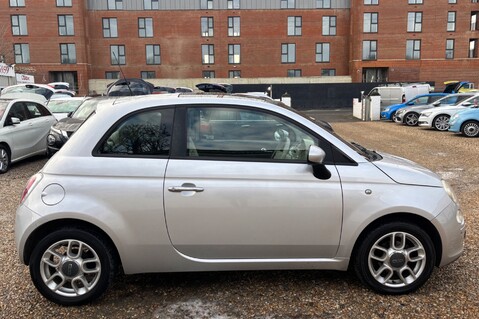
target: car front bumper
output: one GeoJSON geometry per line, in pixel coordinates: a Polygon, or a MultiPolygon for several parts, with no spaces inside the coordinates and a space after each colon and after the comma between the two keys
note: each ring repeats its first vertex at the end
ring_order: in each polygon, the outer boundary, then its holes
{"type": "Polygon", "coordinates": [[[418,125],[424,127],[432,127],[432,123],[433,121],[432,117],[428,117],[421,115],[418,120],[418,125]]]}

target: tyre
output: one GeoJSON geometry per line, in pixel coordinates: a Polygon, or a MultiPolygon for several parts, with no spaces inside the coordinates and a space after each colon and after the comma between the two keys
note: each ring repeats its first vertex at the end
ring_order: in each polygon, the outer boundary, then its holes
{"type": "Polygon", "coordinates": [[[116,266],[111,248],[98,235],[83,229],[67,227],[53,232],[44,237],[34,248],[30,260],[30,274],[34,284],[41,294],[48,299],[58,304],[68,306],[85,304],[98,298],[107,290],[113,279],[116,270],[116,266]]]}
{"type": "Polygon", "coordinates": [[[479,135],[479,123],[476,121],[467,121],[462,125],[461,130],[462,134],[467,137],[478,137],[479,135]]]}
{"type": "Polygon", "coordinates": [[[0,145],[0,174],[6,173],[8,170],[10,166],[11,162],[10,154],[9,151],[6,146],[2,145],[0,145]]]}
{"type": "Polygon", "coordinates": [[[447,131],[449,128],[449,122],[450,116],[448,115],[438,115],[433,121],[433,126],[436,130],[443,131],[447,131]]]}
{"type": "Polygon", "coordinates": [[[435,249],[431,239],[427,233],[417,226],[408,223],[400,222],[391,222],[373,229],[362,239],[359,247],[355,255],[354,265],[354,269],[359,279],[367,286],[380,293],[387,294],[403,294],[415,291],[425,283],[432,273],[436,257],[435,249]]]}
{"type": "Polygon", "coordinates": [[[393,111],[390,116],[390,120],[392,121],[395,121],[396,113],[396,111],[393,111]]]}
{"type": "Polygon", "coordinates": [[[407,113],[404,117],[404,123],[409,126],[415,126],[418,124],[418,120],[419,116],[418,114],[414,112],[409,112],[411,113],[407,113]]]}

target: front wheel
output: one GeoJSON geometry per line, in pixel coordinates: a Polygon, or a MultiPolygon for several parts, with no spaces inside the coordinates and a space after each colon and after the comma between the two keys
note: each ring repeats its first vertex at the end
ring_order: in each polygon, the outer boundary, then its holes
{"type": "Polygon", "coordinates": [[[462,134],[467,137],[478,137],[479,135],[479,123],[475,121],[467,121],[462,125],[461,130],[462,134]]]}
{"type": "Polygon", "coordinates": [[[409,126],[415,126],[418,124],[418,120],[419,116],[417,113],[411,112],[407,114],[406,114],[404,118],[404,123],[409,126]]]}
{"type": "Polygon", "coordinates": [[[0,174],[6,173],[8,170],[11,162],[10,155],[9,151],[8,150],[5,146],[1,145],[0,146],[0,174]]]}
{"type": "Polygon", "coordinates": [[[34,284],[41,294],[48,299],[60,305],[81,305],[92,301],[98,298],[107,290],[114,276],[116,267],[111,249],[100,236],[86,230],[75,228],[63,228],[47,235],[39,242],[33,250],[30,262],[30,273],[34,284]]]}
{"type": "Polygon", "coordinates": [[[443,131],[447,131],[449,128],[449,122],[450,116],[448,115],[438,115],[433,121],[433,126],[436,130],[443,131]]]}
{"type": "Polygon", "coordinates": [[[392,222],[380,226],[371,230],[361,242],[356,254],[354,262],[354,269],[359,279],[365,284],[377,292],[385,294],[403,294],[415,291],[425,283],[432,273],[436,256],[435,248],[429,235],[420,228],[412,224],[400,222],[392,222]]]}

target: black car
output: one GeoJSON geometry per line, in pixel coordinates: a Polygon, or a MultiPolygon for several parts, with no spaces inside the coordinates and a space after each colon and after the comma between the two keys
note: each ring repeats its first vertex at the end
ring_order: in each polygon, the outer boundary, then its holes
{"type": "Polygon", "coordinates": [[[145,95],[152,94],[154,90],[154,85],[151,83],[138,78],[127,78],[123,79],[120,79],[108,85],[107,90],[107,96],[126,96],[145,95]]]}
{"type": "Polygon", "coordinates": [[[47,137],[47,142],[48,154],[52,155],[60,149],[67,141],[70,137],[82,124],[97,108],[98,104],[102,101],[112,98],[108,97],[97,97],[86,100],[77,108],[75,112],[57,122],[51,127],[49,135],[47,137]]]}

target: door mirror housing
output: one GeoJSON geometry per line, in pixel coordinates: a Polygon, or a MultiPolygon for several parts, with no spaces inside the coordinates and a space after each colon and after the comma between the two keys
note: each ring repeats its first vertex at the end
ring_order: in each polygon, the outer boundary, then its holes
{"type": "Polygon", "coordinates": [[[467,107],[468,107],[472,105],[472,103],[470,102],[465,102],[460,105],[467,107]]]}
{"type": "Polygon", "coordinates": [[[322,164],[326,156],[326,154],[323,149],[315,145],[311,145],[308,152],[308,162],[314,164],[322,164]]]}
{"type": "Polygon", "coordinates": [[[8,120],[7,118],[6,125],[16,125],[21,123],[20,119],[16,117],[10,117],[8,120]]]}
{"type": "Polygon", "coordinates": [[[441,102],[437,101],[432,104],[433,106],[437,106],[441,104],[439,103],[441,102]]]}

